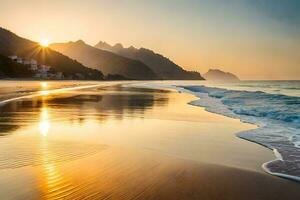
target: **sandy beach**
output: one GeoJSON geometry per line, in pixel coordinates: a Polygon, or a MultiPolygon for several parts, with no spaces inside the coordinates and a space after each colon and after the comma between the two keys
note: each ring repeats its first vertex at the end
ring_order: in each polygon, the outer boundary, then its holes
{"type": "Polygon", "coordinates": [[[269,175],[262,170],[261,166],[264,162],[274,159],[273,152],[257,144],[238,138],[235,134],[240,131],[257,128],[253,125],[242,123],[238,120],[207,112],[202,108],[187,104],[196,98],[189,94],[163,90],[123,87],[118,83],[56,93],[45,93],[39,96],[9,102],[0,106],[0,153],[0,199],[296,199],[300,194],[300,187],[299,183],[269,175]]]}
{"type": "Polygon", "coordinates": [[[90,0],[86,1],[58,0],[0,0],[0,200],[226,200],[300,200],[300,0],[165,0],[161,1],[143,0],[90,0]]]}

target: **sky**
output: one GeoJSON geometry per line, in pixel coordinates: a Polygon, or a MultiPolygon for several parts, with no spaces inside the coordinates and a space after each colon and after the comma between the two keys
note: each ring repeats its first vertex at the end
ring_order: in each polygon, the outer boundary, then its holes
{"type": "Polygon", "coordinates": [[[0,0],[0,26],[10,30],[18,35],[35,41],[48,40],[52,42],[62,42],[75,41],[81,39],[92,46],[101,41],[105,41],[111,44],[122,43],[125,47],[134,46],[138,48],[143,47],[151,49],[169,58],[186,69],[198,71],[204,73],[211,68],[216,68],[234,73],[243,79],[265,80],[270,79],[300,79],[300,0],[154,0],[31,0],[0,0]]]}

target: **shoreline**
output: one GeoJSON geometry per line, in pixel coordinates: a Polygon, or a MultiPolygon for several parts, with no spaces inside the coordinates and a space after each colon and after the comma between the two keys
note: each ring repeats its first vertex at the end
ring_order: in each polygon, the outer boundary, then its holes
{"type": "MultiPolygon", "coordinates": [[[[278,157],[274,151],[276,151],[279,153],[276,149],[273,149],[261,143],[242,136],[241,134],[246,131],[242,131],[235,133],[236,137],[240,138],[247,141],[260,145],[272,151],[275,159],[267,161],[266,162],[261,164],[261,167],[265,172],[274,176],[277,176],[289,179],[300,182],[300,178],[295,176],[292,176],[280,173],[272,172],[268,169],[267,164],[268,164],[274,161],[279,160],[278,157]]],[[[99,82],[99,84],[80,86],[62,88],[47,90],[47,95],[49,94],[53,94],[58,93],[64,91],[69,91],[81,89],[86,89],[95,87],[99,87],[101,85],[99,82]]],[[[42,96],[46,95],[40,92],[42,91],[36,91],[36,94],[32,94],[21,96],[14,98],[7,99],[0,101],[0,105],[2,104],[8,103],[12,101],[19,100],[25,98],[30,98],[42,96]]],[[[161,89],[174,89],[179,92],[184,92],[190,94],[191,94],[197,98],[200,98],[192,91],[188,90],[183,87],[179,86],[171,86],[170,88],[166,85],[160,85],[161,89]]],[[[201,106],[200,107],[204,107],[205,111],[231,118],[236,119],[243,123],[253,124],[254,125],[258,128],[261,126],[250,122],[247,122],[237,117],[222,114],[209,109],[205,106],[201,106]]],[[[138,83],[131,83],[127,81],[120,81],[123,86],[135,84],[139,87],[140,84],[146,84],[144,83],[146,82],[138,83]]],[[[200,106],[193,103],[199,100],[192,100],[194,101],[187,102],[187,104],[198,107],[200,106]]],[[[116,84],[116,82],[106,81],[109,83],[116,84]]],[[[152,86],[149,87],[153,89],[159,89],[157,88],[152,86]]],[[[145,85],[144,86],[141,87],[145,87],[145,85]]]]}
{"type": "Polygon", "coordinates": [[[231,199],[293,199],[300,195],[299,184],[292,181],[267,174],[261,168],[261,163],[274,157],[272,152],[263,147],[236,137],[235,132],[250,129],[253,125],[242,123],[238,120],[207,112],[205,108],[192,106],[186,103],[198,98],[191,94],[156,89],[128,88],[117,86],[93,88],[63,93],[47,97],[20,100],[3,105],[8,121],[12,124],[19,125],[18,129],[12,131],[0,143],[0,163],[4,168],[0,170],[0,185],[1,189],[0,198],[6,199],[9,197],[17,199],[29,197],[36,199],[52,197],[70,199],[89,197],[96,199],[103,199],[108,198],[122,200],[135,199],[231,199]],[[29,120],[25,125],[19,115],[10,115],[24,112],[25,110],[29,120]],[[20,164],[18,168],[9,168],[16,163],[20,164]],[[155,126],[159,128],[154,131],[155,126]]]}
{"type": "MultiPolygon", "coordinates": [[[[234,119],[238,119],[241,123],[251,124],[256,126],[256,128],[252,130],[254,130],[259,129],[262,125],[246,121],[242,119],[237,116],[229,115],[224,114],[226,113],[222,113],[209,109],[209,107],[204,105],[193,104],[193,102],[195,102],[202,98],[203,97],[200,97],[194,92],[183,87],[179,85],[166,85],[162,84],[150,83],[150,86],[145,86],[148,84],[146,83],[147,84],[142,84],[141,88],[142,87],[158,88],[163,89],[163,88],[168,89],[173,89],[177,91],[178,92],[182,92],[186,93],[191,94],[197,98],[199,99],[197,100],[186,103],[188,104],[197,107],[201,107],[205,109],[205,111],[234,119]]],[[[272,151],[275,159],[267,161],[261,164],[261,167],[263,171],[270,175],[275,176],[293,181],[295,181],[300,184],[300,177],[290,175],[281,173],[273,172],[267,167],[268,164],[278,160],[283,160],[279,158],[281,157],[281,155],[276,148],[271,148],[268,146],[264,144],[257,141],[252,140],[246,137],[243,137],[242,134],[248,131],[240,131],[235,133],[236,137],[252,143],[257,144],[263,147],[272,151]]],[[[139,88],[139,84],[135,84],[138,86],[139,88]]]]}
{"type": "MultiPolygon", "coordinates": [[[[284,161],[282,158],[281,154],[276,148],[272,148],[261,142],[257,141],[256,141],[245,136],[243,136],[243,134],[247,134],[247,132],[252,130],[247,130],[249,131],[241,131],[234,134],[238,137],[242,139],[253,143],[258,144],[272,151],[274,155],[275,159],[267,161],[267,162],[261,164],[262,169],[267,173],[271,175],[276,176],[294,181],[300,183],[300,177],[286,174],[277,172],[272,172],[267,166],[267,165],[276,161],[284,161]]],[[[253,129],[255,131],[265,126],[262,124],[257,124],[253,122],[240,118],[234,114],[227,114],[215,111],[204,105],[192,104],[194,103],[190,102],[190,105],[203,107],[206,111],[222,115],[231,118],[240,120],[242,123],[246,123],[255,125],[256,127],[257,128],[253,129]]],[[[195,94],[194,95],[194,96],[199,98],[199,99],[203,98],[195,94]]],[[[188,90],[189,91],[193,93],[195,92],[188,90]]],[[[182,89],[186,90],[185,88],[182,89]]]]}

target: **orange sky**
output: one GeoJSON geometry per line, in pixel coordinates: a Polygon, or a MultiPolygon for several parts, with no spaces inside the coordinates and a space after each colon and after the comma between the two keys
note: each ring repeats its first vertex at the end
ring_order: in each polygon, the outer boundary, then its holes
{"type": "Polygon", "coordinates": [[[126,46],[144,47],[149,48],[164,55],[185,68],[191,70],[196,70],[202,73],[206,72],[209,68],[217,68],[235,73],[242,79],[300,79],[300,17],[291,5],[284,3],[278,5],[271,2],[280,2],[276,0],[272,1],[265,0],[270,4],[259,4],[258,0],[251,1],[247,0],[236,1],[230,0],[226,3],[220,0],[192,0],[188,1],[174,0],[157,1],[129,0],[117,0],[113,1],[97,0],[87,0],[83,1],[75,0],[53,1],[41,0],[0,0],[1,4],[0,11],[0,25],[24,37],[37,41],[47,39],[51,42],[63,42],[81,39],[92,45],[101,40],[113,44],[119,42],[126,46]]]}

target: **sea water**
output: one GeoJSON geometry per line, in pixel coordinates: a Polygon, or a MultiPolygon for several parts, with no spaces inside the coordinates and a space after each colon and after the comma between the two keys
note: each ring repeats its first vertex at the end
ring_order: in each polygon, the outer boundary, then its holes
{"type": "Polygon", "coordinates": [[[300,81],[237,81],[239,82],[218,83],[206,82],[190,85],[186,84],[182,85],[177,85],[177,87],[190,91],[201,99],[191,102],[192,105],[205,107],[209,111],[231,117],[240,119],[245,122],[256,124],[259,128],[238,133],[239,137],[261,144],[273,150],[277,159],[264,164],[263,167],[266,171],[272,174],[297,180],[300,180],[300,81]]]}

